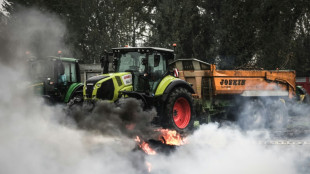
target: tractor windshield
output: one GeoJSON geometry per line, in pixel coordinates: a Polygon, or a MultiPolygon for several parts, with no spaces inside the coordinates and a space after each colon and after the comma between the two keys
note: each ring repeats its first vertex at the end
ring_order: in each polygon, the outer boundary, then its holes
{"type": "Polygon", "coordinates": [[[141,62],[144,57],[145,59],[146,55],[141,53],[135,52],[128,52],[126,53],[120,55],[122,56],[120,56],[117,68],[117,72],[133,71],[137,71],[142,73],[144,71],[144,67],[141,62]]]}
{"type": "Polygon", "coordinates": [[[40,60],[38,61],[30,62],[29,65],[29,74],[31,79],[37,79],[35,80],[46,78],[52,78],[54,75],[54,69],[53,62],[49,61],[40,60]]]}

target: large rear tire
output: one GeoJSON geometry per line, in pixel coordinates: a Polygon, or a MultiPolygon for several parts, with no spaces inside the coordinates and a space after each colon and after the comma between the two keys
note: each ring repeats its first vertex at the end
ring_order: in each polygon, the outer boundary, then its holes
{"type": "Polygon", "coordinates": [[[166,123],[168,123],[167,127],[170,128],[177,130],[179,132],[184,132],[189,130],[193,127],[194,117],[193,104],[193,100],[190,92],[184,88],[176,88],[176,89],[172,91],[168,98],[166,102],[166,119],[167,117],[166,123]]]}

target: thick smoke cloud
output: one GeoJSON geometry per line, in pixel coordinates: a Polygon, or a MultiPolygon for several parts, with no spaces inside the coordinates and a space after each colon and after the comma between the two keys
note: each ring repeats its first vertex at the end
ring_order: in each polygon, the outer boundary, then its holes
{"type": "Polygon", "coordinates": [[[251,99],[240,102],[240,106],[238,110],[237,120],[236,122],[239,127],[244,131],[255,130],[269,130],[270,134],[277,137],[290,138],[307,138],[310,128],[310,108],[309,103],[305,103],[296,98],[283,100],[285,99],[281,99],[266,97],[261,97],[256,99],[251,99]]]}
{"type": "Polygon", "coordinates": [[[218,125],[214,124],[208,124],[210,125],[203,126],[197,131],[192,136],[188,137],[188,144],[181,147],[174,153],[168,156],[160,155],[148,157],[148,161],[153,164],[153,173],[177,173],[181,174],[190,173],[216,173],[220,174],[231,173],[248,174],[246,173],[257,174],[261,173],[270,174],[278,173],[289,174],[298,174],[303,173],[305,174],[309,172],[309,157],[308,146],[303,146],[297,145],[293,146],[287,145],[265,145],[263,142],[270,137],[269,132],[251,131],[246,133],[237,128],[230,127],[224,128],[218,128],[218,125]]]}
{"type": "Polygon", "coordinates": [[[153,119],[157,114],[154,108],[153,110],[145,111],[141,108],[142,102],[132,98],[127,99],[122,99],[116,103],[101,102],[97,102],[93,111],[88,111],[87,109],[75,108],[78,110],[73,110],[72,115],[77,121],[79,127],[84,129],[91,130],[95,130],[99,131],[104,135],[122,136],[126,136],[129,138],[136,138],[137,135],[144,140],[153,137],[157,132],[155,130],[159,128],[154,127],[151,123],[153,119]]]}
{"type": "Polygon", "coordinates": [[[22,76],[13,69],[0,65],[1,72],[0,79],[6,81],[6,83],[1,83],[0,118],[0,135],[1,139],[0,148],[0,173],[9,173],[13,174],[22,173],[32,173],[36,174],[43,173],[115,173],[141,173],[144,168],[144,163],[139,152],[131,152],[135,145],[132,139],[102,136],[102,135],[76,129],[74,125],[65,123],[70,123],[62,110],[59,106],[50,107],[45,105],[41,99],[32,97],[27,89],[17,85],[22,76]],[[10,77],[5,76],[3,72],[10,77]]]}
{"type": "MultiPolygon", "coordinates": [[[[169,154],[158,154],[154,156],[146,156],[140,151],[133,151],[136,147],[133,137],[137,134],[147,138],[152,130],[149,121],[156,115],[155,111],[143,111],[136,100],[125,101],[120,107],[105,102],[99,103],[92,113],[79,113],[78,117],[82,118],[82,122],[78,125],[65,113],[62,105],[46,106],[41,98],[32,96],[30,89],[24,84],[26,80],[22,65],[18,63],[24,56],[24,51],[28,49],[42,50],[41,55],[49,55],[49,51],[63,47],[63,39],[66,30],[62,22],[54,14],[44,14],[33,9],[23,9],[8,27],[6,35],[0,38],[6,40],[0,50],[1,59],[0,64],[0,118],[0,173],[9,173],[13,174],[24,173],[40,174],[45,173],[79,174],[90,173],[121,173],[131,174],[147,173],[145,162],[152,163],[152,173],[180,174],[185,173],[263,173],[272,174],[276,173],[303,174],[309,173],[309,145],[265,145],[265,141],[276,140],[278,139],[265,123],[256,127],[246,127],[249,122],[243,120],[252,114],[253,106],[246,107],[241,111],[238,124],[226,125],[209,124],[203,125],[191,135],[187,139],[188,144],[179,147],[173,152],[169,154]]],[[[287,116],[289,124],[293,120],[302,120],[298,126],[302,127],[301,123],[308,119],[309,107],[305,105],[295,105],[286,109],[293,113],[293,119],[287,116]]],[[[307,135],[294,139],[298,141],[307,141],[307,135]]],[[[285,128],[281,122],[279,127],[274,125],[277,130],[285,128]]],[[[274,112],[278,107],[274,106],[274,112]]]]}
{"type": "Polygon", "coordinates": [[[104,136],[99,133],[78,129],[73,120],[66,115],[61,105],[51,106],[44,105],[43,99],[32,95],[32,91],[27,83],[27,74],[23,65],[26,62],[24,54],[25,50],[33,50],[38,55],[48,56],[49,55],[63,45],[63,38],[65,34],[65,26],[55,15],[51,14],[42,13],[34,9],[22,9],[11,17],[10,24],[6,26],[5,35],[1,35],[1,47],[0,54],[1,58],[0,63],[0,96],[0,135],[1,139],[0,146],[0,173],[9,173],[13,174],[22,173],[61,173],[65,174],[78,173],[144,173],[146,169],[141,151],[132,152],[136,145],[133,139],[126,138],[126,136],[119,137],[113,136],[104,136]]]}
{"type": "Polygon", "coordinates": [[[44,14],[38,10],[32,9],[27,9],[23,7],[19,7],[15,10],[19,11],[17,13],[13,13],[9,18],[8,22],[1,32],[0,41],[1,41],[0,54],[0,62],[8,64],[18,64],[26,62],[28,57],[34,56],[38,58],[43,58],[48,56],[52,56],[56,55],[58,50],[62,50],[64,52],[68,54],[68,52],[65,46],[64,42],[66,31],[66,26],[56,15],[52,14],[44,14]],[[30,52],[30,54],[26,56],[26,52],[30,52]]]}

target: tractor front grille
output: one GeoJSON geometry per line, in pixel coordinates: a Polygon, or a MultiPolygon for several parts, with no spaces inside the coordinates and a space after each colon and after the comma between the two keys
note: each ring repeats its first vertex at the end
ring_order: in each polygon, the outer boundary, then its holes
{"type": "Polygon", "coordinates": [[[97,98],[104,100],[112,100],[114,96],[114,88],[115,90],[114,86],[113,81],[114,80],[110,79],[102,83],[100,88],[97,91],[97,98]]]}
{"type": "Polygon", "coordinates": [[[94,88],[94,84],[95,86],[97,82],[105,78],[110,77],[108,76],[94,76],[96,77],[92,77],[86,81],[86,89],[87,87],[86,92],[86,97],[88,98],[92,98],[92,93],[94,88]]]}
{"type": "Polygon", "coordinates": [[[89,84],[91,83],[87,84],[86,85],[87,89],[86,90],[86,96],[87,98],[91,98],[92,96],[92,95],[94,84],[89,84]]]}

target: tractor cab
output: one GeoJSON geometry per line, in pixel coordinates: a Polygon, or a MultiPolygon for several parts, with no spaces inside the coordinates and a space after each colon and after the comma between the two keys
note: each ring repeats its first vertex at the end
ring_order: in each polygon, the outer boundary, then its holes
{"type": "Polygon", "coordinates": [[[123,48],[114,48],[113,51],[114,60],[113,61],[114,68],[116,72],[130,72],[132,75],[133,91],[150,93],[154,94],[157,87],[159,83],[168,73],[167,65],[169,60],[173,60],[174,55],[173,54],[173,50],[160,48],[150,47],[130,48],[127,47],[123,48]]]}
{"type": "Polygon", "coordinates": [[[58,102],[64,102],[62,101],[68,102],[69,98],[67,96],[67,92],[71,86],[75,86],[80,83],[80,73],[78,64],[77,60],[72,58],[56,57],[45,57],[47,58],[35,59],[30,59],[28,62],[29,79],[32,81],[32,86],[37,94],[42,96],[48,99],[51,103],[58,102]]]}

